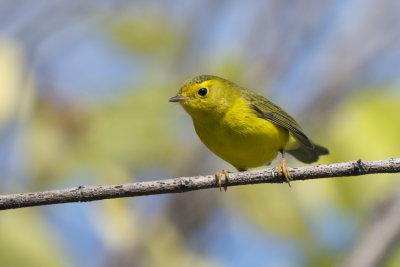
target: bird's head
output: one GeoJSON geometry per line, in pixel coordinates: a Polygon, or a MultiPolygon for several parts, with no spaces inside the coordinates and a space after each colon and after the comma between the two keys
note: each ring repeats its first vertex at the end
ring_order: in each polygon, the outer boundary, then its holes
{"type": "Polygon", "coordinates": [[[235,85],[227,80],[216,76],[208,75],[199,75],[187,80],[183,85],[176,96],[169,99],[170,102],[177,102],[181,103],[183,107],[190,115],[194,115],[196,113],[202,113],[213,112],[215,115],[219,112],[225,112],[229,105],[235,93],[235,85]]]}

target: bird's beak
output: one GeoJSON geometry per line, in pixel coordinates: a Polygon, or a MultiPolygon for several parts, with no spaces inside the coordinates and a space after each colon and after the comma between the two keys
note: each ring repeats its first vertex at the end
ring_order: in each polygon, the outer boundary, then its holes
{"type": "Polygon", "coordinates": [[[181,95],[177,95],[175,96],[170,98],[169,101],[170,102],[184,102],[189,100],[192,98],[185,96],[181,95]]]}

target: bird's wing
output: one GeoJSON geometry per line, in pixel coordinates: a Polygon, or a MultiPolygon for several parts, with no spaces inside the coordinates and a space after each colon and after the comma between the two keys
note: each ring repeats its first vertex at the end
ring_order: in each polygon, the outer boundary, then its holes
{"type": "Polygon", "coordinates": [[[314,147],[312,143],[309,139],[303,132],[301,128],[295,120],[287,113],[282,109],[265,98],[249,90],[245,90],[242,97],[248,101],[250,106],[255,112],[258,116],[274,123],[286,129],[298,140],[305,146],[309,148],[313,148],[314,147]]]}

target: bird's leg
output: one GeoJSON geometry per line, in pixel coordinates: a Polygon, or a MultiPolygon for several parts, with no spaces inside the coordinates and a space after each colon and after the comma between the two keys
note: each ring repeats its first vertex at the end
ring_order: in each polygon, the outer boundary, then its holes
{"type": "Polygon", "coordinates": [[[291,177],[288,169],[287,162],[285,158],[285,151],[283,150],[279,151],[281,152],[282,158],[280,163],[278,167],[277,174],[280,175],[282,171],[282,175],[283,174],[285,178],[287,183],[288,183],[289,187],[291,187],[290,183],[291,177]]]}
{"type": "Polygon", "coordinates": [[[222,170],[217,172],[216,172],[215,176],[219,186],[220,191],[221,191],[222,185],[222,175],[225,175],[225,182],[224,189],[225,193],[227,191],[227,187],[229,182],[229,174],[226,170],[222,170]]]}

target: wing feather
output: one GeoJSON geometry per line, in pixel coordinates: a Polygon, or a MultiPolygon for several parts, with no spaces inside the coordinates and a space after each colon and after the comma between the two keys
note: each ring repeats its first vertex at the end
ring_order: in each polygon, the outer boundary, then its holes
{"type": "Polygon", "coordinates": [[[265,98],[249,90],[245,90],[242,95],[242,97],[249,101],[250,106],[255,112],[258,116],[274,123],[286,129],[299,141],[305,146],[309,148],[314,148],[313,143],[309,139],[304,133],[302,129],[294,119],[287,113],[282,109],[265,98]]]}

